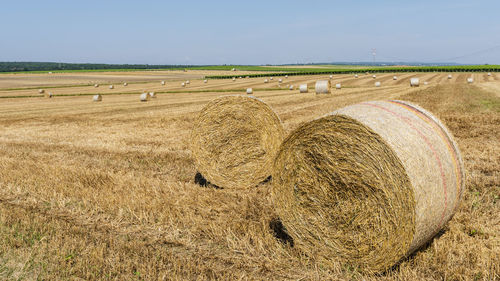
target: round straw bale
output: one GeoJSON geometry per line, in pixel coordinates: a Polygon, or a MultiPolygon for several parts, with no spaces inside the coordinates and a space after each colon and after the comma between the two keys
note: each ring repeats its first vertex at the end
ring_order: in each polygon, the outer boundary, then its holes
{"type": "Polygon", "coordinates": [[[190,84],[190,80],[188,80],[184,83],[189,84],[190,84]]]}
{"type": "Polygon", "coordinates": [[[236,79],[234,76],[232,79],[233,82],[237,80],[236,79]]]}
{"type": "Polygon", "coordinates": [[[206,79],[202,82],[207,83],[209,81],[206,79]]]}
{"type": "Polygon", "coordinates": [[[339,83],[336,84],[336,89],[340,90],[341,88],[341,84],[339,83]]]}
{"type": "Polygon", "coordinates": [[[115,86],[111,85],[110,84],[109,89],[114,89],[114,87],[115,86]]]}
{"type": "Polygon", "coordinates": [[[150,99],[151,98],[156,98],[157,97],[155,93],[156,92],[149,92],[150,99]]]}
{"type": "Polygon", "coordinates": [[[452,79],[452,75],[450,73],[448,76],[448,79],[452,79]]]}
{"type": "Polygon", "coordinates": [[[231,71],[236,71],[236,69],[234,68],[232,68],[231,71]]]}
{"type": "Polygon", "coordinates": [[[486,75],[491,76],[491,72],[487,72],[489,73],[486,75]]]}
{"type": "Polygon", "coordinates": [[[273,80],[273,77],[268,78],[271,80],[273,80]]]}
{"type": "Polygon", "coordinates": [[[161,85],[165,85],[165,81],[161,81],[161,85]]]}
{"type": "Polygon", "coordinates": [[[331,84],[330,80],[320,80],[316,82],[315,86],[315,90],[316,94],[325,93],[331,93],[331,84]]]}
{"type": "Polygon", "coordinates": [[[142,93],[140,96],[140,101],[143,102],[149,101],[151,96],[150,97],[149,93],[142,93]]]}
{"type": "Polygon", "coordinates": [[[284,82],[283,81],[281,78],[277,81],[280,83],[284,82]]]}
{"type": "Polygon", "coordinates": [[[43,94],[45,91],[42,89],[40,89],[38,90],[39,94],[43,94]]]}
{"type": "Polygon", "coordinates": [[[294,89],[294,85],[290,85],[289,88],[289,90],[293,90],[294,89]]]}
{"type": "Polygon", "coordinates": [[[203,108],[195,122],[191,136],[191,150],[195,159],[196,168],[209,182],[223,188],[242,189],[254,187],[270,176],[272,163],[278,148],[284,136],[283,126],[278,116],[269,106],[255,97],[239,96],[226,96],[211,101],[203,108]]]}
{"type": "Polygon", "coordinates": [[[99,84],[94,84],[95,89],[96,88],[99,87],[99,84]]]}
{"type": "Polygon", "coordinates": [[[186,86],[185,82],[182,82],[181,85],[181,87],[185,87],[186,86]]]}
{"type": "Polygon", "coordinates": [[[285,78],[288,78],[288,75],[285,75],[285,78]]]}
{"type": "Polygon", "coordinates": [[[357,73],[356,75],[355,73],[354,78],[358,78],[359,77],[357,73]]]}
{"type": "Polygon", "coordinates": [[[124,82],[126,83],[123,83],[123,86],[128,86],[128,83],[124,82]]]}
{"type": "Polygon", "coordinates": [[[239,76],[238,79],[242,79],[242,76],[239,76]]]}
{"type": "Polygon", "coordinates": [[[264,83],[268,83],[269,82],[267,78],[266,80],[265,78],[264,83]]]}
{"type": "Polygon", "coordinates": [[[251,88],[247,88],[246,91],[246,93],[251,95],[252,93],[253,95],[253,89],[251,88]]]}
{"type": "Polygon", "coordinates": [[[381,82],[377,81],[376,83],[375,81],[375,87],[380,87],[381,86],[381,82]]]}
{"type": "Polygon", "coordinates": [[[329,78],[332,79],[333,79],[333,75],[330,75],[329,78]]]}
{"type": "Polygon", "coordinates": [[[467,80],[468,83],[473,83],[474,81],[475,80],[471,77],[467,78],[467,80]]]}
{"type": "Polygon", "coordinates": [[[94,95],[93,98],[93,102],[101,102],[102,100],[102,95],[98,94],[96,95],[94,95]]]}
{"type": "Polygon", "coordinates": [[[398,79],[397,76],[393,76],[393,80],[397,80],[398,79]]]}
{"type": "Polygon", "coordinates": [[[375,79],[376,79],[376,75],[372,75],[372,78],[375,79]]]}
{"type": "Polygon", "coordinates": [[[410,86],[413,87],[418,87],[419,85],[419,78],[411,78],[410,81],[410,86]]]}
{"type": "Polygon", "coordinates": [[[308,91],[308,85],[306,84],[301,84],[299,87],[299,92],[302,93],[307,93],[308,91]]]}
{"type": "Polygon", "coordinates": [[[349,264],[369,273],[384,271],[423,245],[442,229],[456,211],[464,189],[464,169],[459,150],[450,133],[436,117],[418,106],[402,101],[374,101],[348,106],[322,118],[303,124],[289,135],[282,143],[273,164],[273,184],[271,196],[276,211],[294,242],[296,247],[325,265],[349,264]]]}

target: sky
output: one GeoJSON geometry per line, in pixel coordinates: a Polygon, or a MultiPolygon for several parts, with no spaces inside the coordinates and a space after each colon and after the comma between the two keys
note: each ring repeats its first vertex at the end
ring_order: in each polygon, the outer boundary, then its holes
{"type": "Polygon", "coordinates": [[[168,64],[272,64],[373,61],[372,48],[376,49],[375,61],[438,62],[454,62],[468,64],[500,64],[500,1],[496,0],[372,1],[359,0],[355,1],[283,1],[279,0],[225,1],[167,1],[91,0],[81,1],[59,0],[0,0],[0,61],[37,61],[91,63],[168,64]]]}

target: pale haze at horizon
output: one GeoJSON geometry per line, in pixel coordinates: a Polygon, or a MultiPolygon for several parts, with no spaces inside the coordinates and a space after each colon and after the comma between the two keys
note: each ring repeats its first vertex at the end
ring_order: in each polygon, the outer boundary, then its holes
{"type": "Polygon", "coordinates": [[[372,61],[371,48],[377,48],[376,61],[452,62],[472,64],[500,64],[500,22],[497,18],[500,10],[500,1],[300,1],[115,1],[42,1],[28,0],[24,1],[2,1],[0,12],[0,61],[46,61],[57,62],[155,64],[271,64],[364,61],[372,61]]]}

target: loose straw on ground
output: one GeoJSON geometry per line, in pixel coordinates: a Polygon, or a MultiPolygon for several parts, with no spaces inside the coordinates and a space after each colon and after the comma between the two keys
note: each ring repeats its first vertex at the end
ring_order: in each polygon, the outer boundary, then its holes
{"type": "Polygon", "coordinates": [[[303,124],[289,135],[282,143],[273,166],[273,177],[272,199],[277,213],[298,249],[325,266],[352,265],[367,273],[380,272],[388,269],[426,243],[441,230],[457,210],[464,188],[464,169],[459,150],[450,133],[439,120],[427,111],[415,105],[401,101],[375,101],[357,104],[340,109],[328,116],[303,124]]]}
{"type": "Polygon", "coordinates": [[[223,188],[240,189],[245,189],[254,187],[269,177],[273,160],[284,135],[283,127],[280,120],[274,111],[266,104],[255,97],[241,96],[226,96],[211,101],[202,109],[194,123],[191,135],[191,150],[195,159],[195,164],[198,170],[209,182],[223,188]]]}

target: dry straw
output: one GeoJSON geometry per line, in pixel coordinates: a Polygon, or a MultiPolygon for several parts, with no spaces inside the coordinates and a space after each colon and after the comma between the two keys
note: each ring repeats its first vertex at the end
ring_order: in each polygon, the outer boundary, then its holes
{"type": "Polygon", "coordinates": [[[299,92],[302,93],[307,93],[308,91],[308,85],[306,84],[301,84],[299,87],[299,92]]]}
{"type": "Polygon", "coordinates": [[[294,85],[290,85],[289,88],[289,90],[293,90],[294,89],[294,85]]]}
{"type": "Polygon", "coordinates": [[[315,86],[315,90],[316,94],[326,94],[331,93],[331,84],[330,80],[320,80],[316,82],[315,86]]]}
{"type": "Polygon", "coordinates": [[[98,94],[96,95],[94,95],[93,98],[93,102],[101,102],[102,100],[102,95],[98,94]]]}
{"type": "Polygon", "coordinates": [[[403,101],[376,101],[361,103],[343,108],[327,116],[304,124],[291,133],[282,143],[273,166],[273,180],[272,199],[278,215],[299,249],[322,264],[333,267],[339,263],[352,265],[368,273],[385,271],[427,242],[440,231],[451,218],[456,210],[464,189],[464,169],[459,150],[450,133],[438,119],[424,109],[403,101]]]}
{"type": "Polygon", "coordinates": [[[420,82],[419,78],[411,78],[410,81],[410,86],[413,87],[418,87],[420,83],[418,82],[420,82]]]}
{"type": "Polygon", "coordinates": [[[278,116],[269,106],[255,97],[239,96],[226,96],[211,101],[203,108],[195,122],[191,136],[191,150],[195,159],[195,163],[198,170],[209,182],[223,188],[244,189],[254,187],[269,177],[273,160],[284,136],[283,126],[278,116]]]}
{"type": "Polygon", "coordinates": [[[151,96],[150,95],[149,93],[142,93],[140,96],[140,100],[141,102],[145,102],[149,101],[151,96]]]}

